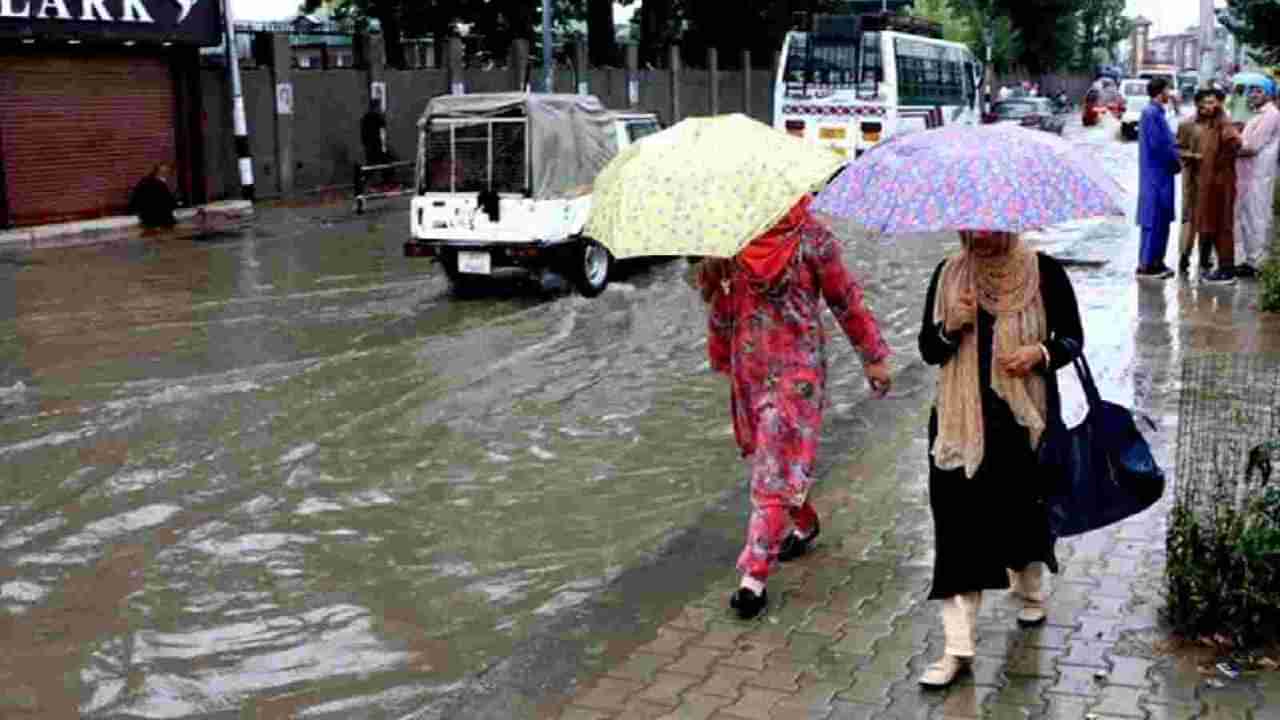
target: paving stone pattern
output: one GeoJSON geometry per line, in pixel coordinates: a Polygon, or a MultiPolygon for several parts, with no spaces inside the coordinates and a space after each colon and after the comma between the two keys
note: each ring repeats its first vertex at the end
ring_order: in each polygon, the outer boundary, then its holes
{"type": "MultiPolygon", "coordinates": [[[[740,623],[725,606],[737,578],[731,567],[703,597],[684,608],[633,653],[599,677],[582,679],[574,696],[553,717],[611,719],[816,719],[921,720],[980,718],[1023,720],[1129,718],[1135,720],[1250,719],[1280,718],[1280,673],[1248,674],[1235,680],[1217,677],[1218,688],[1184,661],[1152,652],[1153,642],[1167,636],[1159,618],[1168,502],[1117,526],[1059,543],[1064,572],[1048,581],[1051,597],[1047,623],[1039,629],[1023,630],[1015,625],[1016,603],[1006,592],[986,592],[980,618],[980,643],[973,673],[943,692],[921,690],[916,681],[922,669],[942,653],[943,639],[936,604],[926,600],[931,572],[933,535],[927,499],[924,437],[915,431],[851,468],[839,468],[821,483],[817,501],[826,526],[817,551],[780,569],[770,582],[771,609],[761,620],[740,623]],[[866,491],[871,472],[895,476],[879,495],[866,491]]],[[[1172,474],[1171,431],[1152,438],[1157,455],[1172,474]]],[[[924,428],[922,408],[914,427],[924,428]]]]}

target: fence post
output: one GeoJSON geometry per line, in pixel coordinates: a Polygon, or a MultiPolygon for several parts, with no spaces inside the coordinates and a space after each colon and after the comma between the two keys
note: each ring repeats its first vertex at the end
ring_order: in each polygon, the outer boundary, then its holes
{"type": "Polygon", "coordinates": [[[709,76],[709,103],[710,115],[714,116],[719,114],[719,93],[720,78],[718,60],[718,49],[713,47],[707,48],[707,65],[709,76]]]}
{"type": "Polygon", "coordinates": [[[682,119],[681,112],[680,92],[681,86],[681,63],[679,46],[674,44],[669,47],[670,106],[671,118],[671,125],[678,123],[682,119]]]}
{"type": "Polygon", "coordinates": [[[751,54],[750,50],[743,49],[741,60],[743,84],[742,83],[744,114],[749,117],[753,117],[752,76],[751,54]]]}
{"type": "Polygon", "coordinates": [[[270,36],[270,71],[275,98],[274,107],[274,129],[275,161],[277,168],[277,190],[281,195],[288,196],[294,191],[293,133],[294,127],[294,89],[291,76],[292,50],[288,34],[273,32],[270,36]]]}
{"type": "Polygon", "coordinates": [[[460,37],[449,37],[446,46],[446,66],[448,82],[448,93],[455,95],[467,94],[463,73],[463,45],[460,37]]]}
{"type": "Polygon", "coordinates": [[[575,81],[575,92],[580,95],[590,94],[590,73],[588,55],[588,49],[584,41],[576,41],[573,46],[573,58],[575,81]]]}
{"type": "Polygon", "coordinates": [[[511,84],[513,89],[518,92],[523,92],[527,85],[529,61],[529,43],[527,39],[520,38],[513,41],[511,47],[509,65],[511,76],[511,84]]]}
{"type": "Polygon", "coordinates": [[[637,107],[640,101],[639,80],[639,50],[636,44],[627,44],[625,48],[625,56],[627,105],[631,108],[637,107]]]}

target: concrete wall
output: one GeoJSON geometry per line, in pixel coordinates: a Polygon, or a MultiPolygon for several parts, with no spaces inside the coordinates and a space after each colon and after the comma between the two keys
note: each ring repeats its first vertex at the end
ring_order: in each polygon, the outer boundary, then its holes
{"type": "MultiPolygon", "coordinates": [[[[290,76],[295,90],[291,151],[295,193],[352,185],[355,164],[364,161],[358,125],[369,104],[369,82],[376,76],[387,84],[388,142],[393,155],[404,161],[415,158],[417,137],[416,124],[430,98],[448,91],[447,69],[398,70],[371,68],[296,71],[290,76]]],[[[224,69],[202,69],[201,79],[207,144],[205,173],[211,201],[238,197],[240,188],[234,150],[229,82],[224,69]]],[[[269,67],[243,68],[241,74],[259,197],[268,198],[278,194],[280,184],[277,164],[274,77],[269,67]]],[[[680,118],[672,118],[671,73],[665,70],[634,70],[640,86],[638,109],[656,112],[665,124],[710,112],[710,71],[686,68],[680,72],[680,118]]],[[[719,109],[721,113],[745,112],[766,124],[772,120],[772,72],[755,69],[752,75],[751,99],[743,98],[742,71],[719,72],[719,109]]],[[[585,75],[591,91],[609,108],[628,110],[627,69],[595,68],[585,75]]],[[[468,92],[515,91],[513,76],[505,67],[491,70],[466,69],[460,72],[468,92]]],[[[558,69],[554,88],[559,92],[576,92],[578,78],[572,70],[558,69]]],[[[533,67],[529,73],[536,84],[540,83],[541,69],[533,67]]]]}
{"type": "Polygon", "coordinates": [[[293,155],[295,162],[295,186],[303,190],[343,186],[352,184],[355,164],[364,162],[360,133],[360,120],[369,107],[369,90],[365,73],[345,70],[297,72],[294,76],[295,114],[293,155]]]}

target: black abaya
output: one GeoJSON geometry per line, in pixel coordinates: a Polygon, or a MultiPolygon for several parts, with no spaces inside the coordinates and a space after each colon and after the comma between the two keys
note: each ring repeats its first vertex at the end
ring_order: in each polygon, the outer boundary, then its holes
{"type": "MultiPolygon", "coordinates": [[[[984,456],[975,477],[967,479],[963,469],[940,470],[930,454],[930,501],[935,527],[935,561],[931,600],[963,593],[1010,587],[1006,569],[1021,570],[1030,562],[1042,561],[1055,573],[1059,571],[1037,472],[1037,461],[1026,429],[1018,425],[1008,405],[991,390],[994,317],[979,308],[976,322],[984,429],[984,456]]],[[[1045,376],[1049,413],[1060,413],[1060,399],[1055,371],[1071,363],[1073,356],[1061,340],[1070,339],[1083,348],[1083,335],[1077,302],[1067,274],[1055,259],[1039,254],[1040,284],[1050,336],[1044,343],[1051,358],[1050,369],[1038,368],[1045,376]]],[[[934,273],[927,295],[919,345],[925,363],[939,367],[949,361],[958,347],[958,337],[945,339],[941,325],[934,322],[934,304],[943,264],[934,273]]],[[[931,449],[937,434],[936,406],[929,423],[929,445],[931,449]]]]}

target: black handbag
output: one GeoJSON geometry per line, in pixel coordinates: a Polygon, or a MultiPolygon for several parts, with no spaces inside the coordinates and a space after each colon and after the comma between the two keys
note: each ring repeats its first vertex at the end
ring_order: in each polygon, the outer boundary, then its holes
{"type": "Polygon", "coordinates": [[[1140,432],[1131,411],[1124,407],[1102,400],[1083,354],[1075,350],[1073,364],[1087,398],[1089,409],[1083,421],[1074,428],[1067,428],[1055,407],[1037,452],[1039,464],[1047,479],[1045,497],[1051,531],[1055,537],[1068,537],[1107,526],[1142,512],[1161,498],[1165,485],[1165,475],[1155,461],[1148,444],[1140,432]]]}

